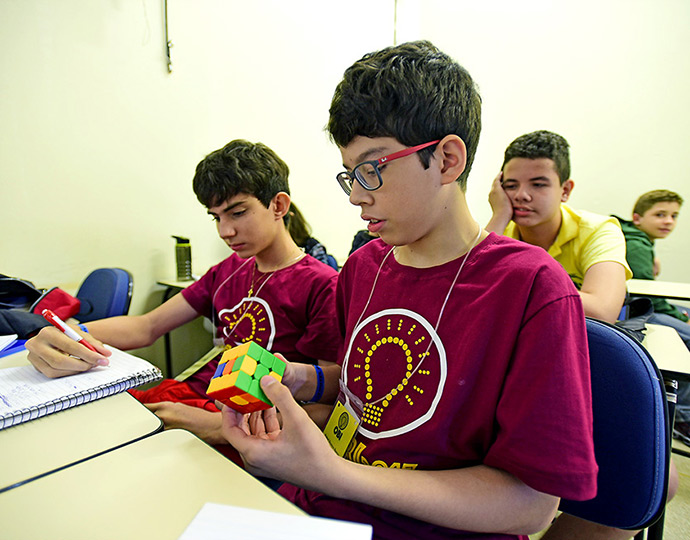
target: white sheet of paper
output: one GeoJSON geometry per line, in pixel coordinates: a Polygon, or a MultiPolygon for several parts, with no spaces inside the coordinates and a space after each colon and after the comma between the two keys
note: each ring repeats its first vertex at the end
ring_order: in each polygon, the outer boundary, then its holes
{"type": "Polygon", "coordinates": [[[18,336],[15,334],[13,335],[1,335],[0,338],[0,351],[4,350],[4,349],[10,345],[16,340],[18,336]]]}
{"type": "Polygon", "coordinates": [[[316,517],[291,515],[211,503],[206,503],[181,535],[179,540],[226,540],[231,537],[246,540],[261,540],[277,538],[284,540],[322,540],[326,537],[330,540],[372,540],[372,527],[368,525],[316,517]]]}

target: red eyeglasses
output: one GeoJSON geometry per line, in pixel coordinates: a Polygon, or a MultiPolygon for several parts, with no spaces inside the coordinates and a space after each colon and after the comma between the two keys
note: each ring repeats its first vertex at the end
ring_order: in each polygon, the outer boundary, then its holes
{"type": "Polygon", "coordinates": [[[404,149],[376,160],[366,161],[355,166],[352,172],[343,171],[336,176],[337,181],[348,196],[351,194],[355,179],[365,190],[372,191],[379,189],[383,183],[379,166],[384,165],[391,161],[408,156],[437,143],[441,140],[436,140],[427,143],[404,149]]]}

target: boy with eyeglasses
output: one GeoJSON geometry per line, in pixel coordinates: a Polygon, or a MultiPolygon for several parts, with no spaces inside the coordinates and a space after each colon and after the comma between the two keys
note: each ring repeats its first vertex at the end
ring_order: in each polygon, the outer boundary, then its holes
{"type": "Polygon", "coordinates": [[[422,41],[392,47],[366,55],[347,70],[333,97],[328,130],[341,152],[346,170],[337,179],[368,225],[383,240],[368,243],[348,257],[337,282],[338,325],[344,337],[339,397],[323,434],[308,418],[283,386],[264,377],[260,383],[281,414],[282,424],[278,424],[275,408],[247,418],[223,408],[224,432],[253,472],[290,482],[279,491],[311,514],[373,524],[375,538],[517,538],[543,529],[554,516],[560,496],[584,500],[596,494],[596,467],[593,451],[589,370],[584,317],[577,291],[561,267],[541,249],[484,231],[470,215],[464,189],[479,139],[481,100],[471,77],[461,66],[430,43],[422,41]]]}
{"type": "MultiPolygon", "coordinates": [[[[149,345],[162,335],[200,316],[211,318],[217,331],[217,343],[231,346],[252,340],[272,351],[280,353],[291,362],[284,377],[298,398],[305,401],[325,399],[331,404],[338,387],[319,386],[317,372],[341,371],[335,363],[340,337],[334,323],[336,270],[303,253],[291,237],[285,222],[290,209],[288,167],[273,150],[262,144],[236,139],[206,156],[197,166],[193,182],[194,193],[216,223],[219,236],[233,251],[232,255],[209,270],[205,275],[157,308],[143,315],[110,318],[87,323],[89,334],[81,334],[99,350],[94,353],[52,328],[44,329],[26,344],[29,362],[48,377],[60,377],[88,370],[97,365],[107,365],[110,353],[100,342],[122,349],[133,349],[149,345]]],[[[218,364],[215,358],[183,382],[168,378],[149,390],[130,392],[161,418],[166,428],[187,429],[239,462],[239,458],[227,444],[220,432],[221,415],[213,400],[205,392],[218,364]]]]}

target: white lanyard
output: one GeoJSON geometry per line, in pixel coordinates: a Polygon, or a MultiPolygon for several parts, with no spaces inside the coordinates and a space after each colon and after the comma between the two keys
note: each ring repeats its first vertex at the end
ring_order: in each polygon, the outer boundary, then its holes
{"type": "Polygon", "coordinates": [[[211,303],[211,320],[215,326],[216,315],[215,304],[216,297],[225,284],[233,277],[249,262],[254,260],[253,256],[252,258],[246,260],[216,288],[216,290],[212,296],[211,303]]]}
{"type": "MultiPolygon", "coordinates": [[[[287,265],[280,267],[270,272],[264,281],[260,285],[255,293],[253,293],[253,289],[254,285],[253,280],[254,273],[251,279],[250,288],[247,296],[241,300],[248,300],[248,304],[228,334],[224,339],[228,340],[245,316],[254,301],[254,298],[258,298],[258,296],[264,286],[276,272],[290,266],[295,262],[303,258],[305,256],[304,252],[299,255],[288,262],[287,265]]],[[[229,276],[218,286],[212,297],[211,305],[212,313],[212,321],[215,321],[215,310],[214,306],[216,297],[221,288],[250,261],[256,261],[254,256],[243,263],[229,276]]]]}
{"type": "MultiPolygon", "coordinates": [[[[452,291],[458,281],[461,272],[474,247],[478,244],[483,229],[478,225],[479,230],[477,235],[464,257],[443,301],[436,324],[434,328],[434,333],[437,333],[444,311],[452,291]]],[[[396,246],[393,246],[384,257],[377,271],[368,300],[365,305],[354,328],[358,327],[371,301],[378,278],[384,264],[391,253],[395,250],[396,246]]],[[[342,379],[342,373],[346,372],[347,367],[349,360],[349,356],[344,359],[341,376],[340,387],[348,397],[356,403],[361,401],[348,390],[342,379]]],[[[429,353],[433,340],[430,340],[425,352],[416,366],[410,373],[409,377],[415,374],[425,360],[429,353]]],[[[371,402],[367,402],[368,405],[373,405],[382,401],[389,392],[385,392],[381,398],[371,402]]]]}

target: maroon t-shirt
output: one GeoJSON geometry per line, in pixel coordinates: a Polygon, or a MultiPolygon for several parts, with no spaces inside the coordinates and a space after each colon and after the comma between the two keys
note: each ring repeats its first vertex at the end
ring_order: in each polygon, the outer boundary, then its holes
{"type": "MultiPolygon", "coordinates": [[[[275,272],[263,274],[254,269],[254,259],[245,260],[234,254],[209,270],[200,280],[181,291],[185,299],[200,315],[213,319],[217,334],[227,344],[234,345],[253,340],[269,351],[282,353],[290,362],[315,363],[318,359],[336,362],[341,339],[335,316],[335,287],[338,274],[334,269],[307,255],[293,265],[275,272]],[[252,297],[247,295],[254,284],[252,297]]],[[[214,360],[186,380],[195,391],[204,396],[218,363],[214,360]]]]}
{"type": "MultiPolygon", "coordinates": [[[[349,391],[365,404],[360,428],[345,457],[370,466],[413,469],[455,469],[482,464],[507,471],[538,491],[573,499],[587,499],[595,496],[597,468],[593,452],[590,377],[585,322],[580,298],[566,272],[542,249],[492,234],[473,249],[452,290],[437,327],[440,311],[463,258],[436,267],[423,269],[401,266],[392,254],[380,265],[391,248],[380,241],[370,242],[351,256],[339,276],[337,295],[339,323],[345,338],[341,374],[349,391]]],[[[469,533],[438,527],[400,514],[284,485],[281,492],[311,514],[373,524],[376,538],[512,538],[516,536],[469,533]]]]}

